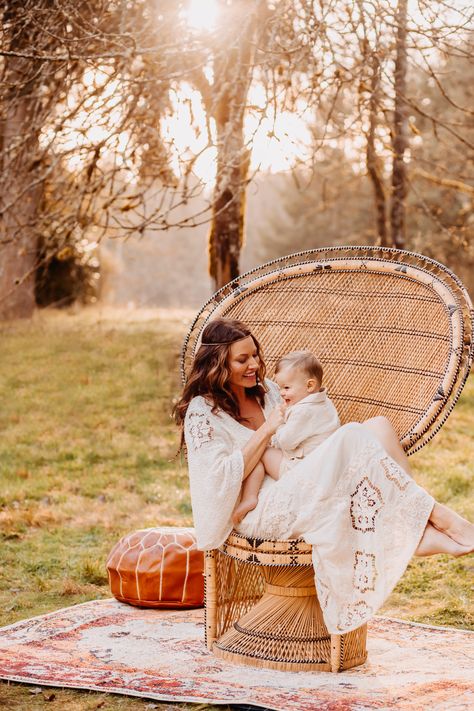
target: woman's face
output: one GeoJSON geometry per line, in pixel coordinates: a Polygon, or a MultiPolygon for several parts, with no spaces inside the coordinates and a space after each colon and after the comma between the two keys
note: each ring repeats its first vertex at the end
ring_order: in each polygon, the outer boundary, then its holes
{"type": "Polygon", "coordinates": [[[230,373],[229,381],[231,386],[238,387],[250,388],[255,386],[257,382],[257,373],[260,363],[255,343],[252,337],[249,336],[234,343],[230,346],[228,358],[228,366],[230,373]]]}

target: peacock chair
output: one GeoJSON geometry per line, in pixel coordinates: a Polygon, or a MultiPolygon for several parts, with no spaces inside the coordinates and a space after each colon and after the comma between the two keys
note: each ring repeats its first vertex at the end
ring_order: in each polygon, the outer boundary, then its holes
{"type": "MultiPolygon", "coordinates": [[[[473,309],[468,294],[459,279],[445,266],[419,254],[389,248],[354,246],[316,249],[274,260],[243,275],[216,292],[197,315],[185,340],[182,358],[182,376],[185,381],[207,322],[222,317],[244,320],[262,344],[270,379],[279,356],[291,350],[308,349],[316,353],[325,367],[325,383],[343,423],[384,415],[391,421],[407,454],[417,452],[438,432],[455,405],[470,370],[473,354],[473,309]]],[[[282,541],[245,538],[234,531],[219,549],[205,553],[206,645],[219,657],[241,663],[273,669],[339,671],[364,663],[366,656],[366,625],[343,635],[330,634],[325,627],[314,584],[310,545],[300,539],[282,541]]]]}

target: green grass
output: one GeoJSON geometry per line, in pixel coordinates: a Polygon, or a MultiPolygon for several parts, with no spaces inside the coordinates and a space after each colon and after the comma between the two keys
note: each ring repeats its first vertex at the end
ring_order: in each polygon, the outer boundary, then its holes
{"type": "MultiPolygon", "coordinates": [[[[157,525],[192,525],[186,467],[177,456],[178,435],[169,413],[180,390],[179,357],[182,339],[193,314],[164,312],[139,314],[101,312],[93,309],[75,313],[42,312],[31,322],[0,325],[0,390],[3,396],[0,417],[0,542],[2,553],[2,574],[0,580],[0,625],[88,600],[109,596],[104,564],[108,552],[121,535],[134,529],[157,525]]],[[[414,559],[381,612],[395,617],[474,629],[473,592],[474,557],[454,560],[443,555],[427,559],[414,559]]],[[[439,499],[474,519],[474,438],[474,382],[471,378],[456,409],[435,441],[412,458],[416,479],[439,499]]],[[[0,707],[38,709],[143,709],[149,701],[73,691],[47,690],[32,695],[30,686],[0,684],[0,707]]],[[[172,709],[171,704],[158,704],[157,709],[172,709]]]]}

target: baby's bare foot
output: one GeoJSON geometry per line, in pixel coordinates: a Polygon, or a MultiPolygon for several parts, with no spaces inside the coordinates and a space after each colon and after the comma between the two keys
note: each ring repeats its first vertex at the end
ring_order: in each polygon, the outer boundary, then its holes
{"type": "Polygon", "coordinates": [[[246,498],[239,503],[235,509],[232,516],[232,521],[234,525],[236,525],[241,522],[245,515],[251,510],[255,509],[258,501],[258,497],[256,496],[246,498]]]}

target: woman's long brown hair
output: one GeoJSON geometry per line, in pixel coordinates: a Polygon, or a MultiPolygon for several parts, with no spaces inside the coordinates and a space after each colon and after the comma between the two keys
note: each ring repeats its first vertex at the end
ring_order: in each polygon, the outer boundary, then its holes
{"type": "MultiPolygon", "coordinates": [[[[233,343],[251,335],[255,344],[259,361],[259,367],[257,373],[257,384],[253,387],[248,389],[249,394],[254,396],[263,408],[264,396],[267,389],[264,384],[266,370],[260,345],[247,326],[242,322],[235,320],[221,318],[214,320],[207,324],[202,333],[200,346],[195,356],[192,367],[181,397],[174,407],[173,413],[177,424],[183,428],[185,416],[191,400],[198,395],[203,396],[212,406],[212,412],[224,411],[238,421],[242,421],[237,400],[229,383],[230,372],[228,365],[228,359],[230,348],[233,343]]],[[[183,429],[181,441],[183,442],[183,429]]]]}

